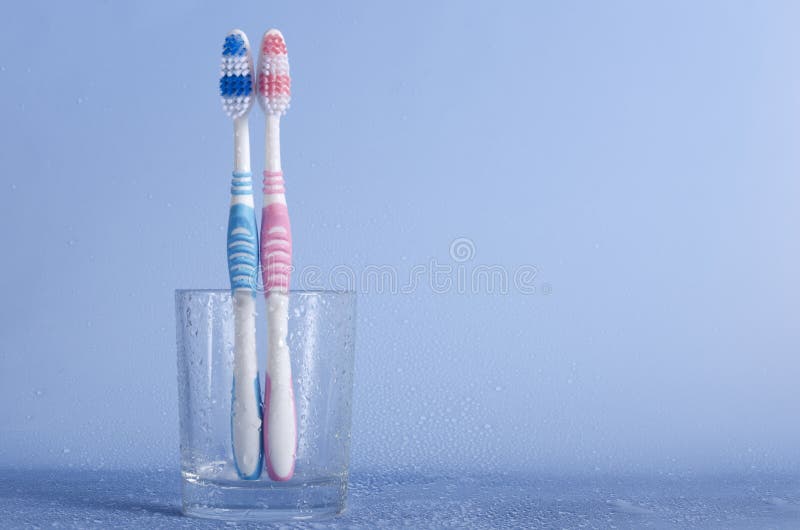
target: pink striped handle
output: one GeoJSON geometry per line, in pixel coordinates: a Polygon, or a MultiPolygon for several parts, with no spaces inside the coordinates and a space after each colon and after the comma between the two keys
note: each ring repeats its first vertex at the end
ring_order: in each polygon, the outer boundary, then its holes
{"type": "MultiPolygon", "coordinates": [[[[292,259],[292,243],[291,230],[288,209],[284,202],[276,202],[263,206],[262,211],[262,221],[260,239],[260,257],[264,289],[267,294],[274,291],[288,292],[289,287],[292,259]]],[[[264,195],[285,194],[283,175],[282,171],[264,171],[264,195]]]]}

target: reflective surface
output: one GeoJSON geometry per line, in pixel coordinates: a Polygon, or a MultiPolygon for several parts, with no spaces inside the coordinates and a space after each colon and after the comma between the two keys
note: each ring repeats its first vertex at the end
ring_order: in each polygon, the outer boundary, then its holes
{"type": "MultiPolygon", "coordinates": [[[[337,518],[308,525],[300,522],[299,528],[321,528],[336,527],[373,529],[377,527],[440,528],[691,528],[745,529],[754,528],[797,528],[800,517],[800,476],[775,474],[680,476],[596,476],[470,475],[372,474],[355,472],[352,478],[347,512],[337,518]]],[[[0,471],[0,512],[6,527],[113,528],[219,528],[219,522],[192,520],[180,515],[179,479],[175,468],[149,472],[39,471],[0,471]]]]}

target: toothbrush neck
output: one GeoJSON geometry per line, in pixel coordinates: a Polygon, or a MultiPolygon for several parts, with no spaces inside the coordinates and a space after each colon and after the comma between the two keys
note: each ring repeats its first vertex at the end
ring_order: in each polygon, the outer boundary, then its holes
{"type": "Polygon", "coordinates": [[[281,172],[280,147],[280,115],[267,115],[266,124],[265,146],[266,160],[266,170],[272,172],[281,172]]]}
{"type": "Polygon", "coordinates": [[[234,171],[244,173],[251,171],[250,162],[250,151],[249,128],[247,115],[244,115],[233,120],[234,130],[234,171]]]}

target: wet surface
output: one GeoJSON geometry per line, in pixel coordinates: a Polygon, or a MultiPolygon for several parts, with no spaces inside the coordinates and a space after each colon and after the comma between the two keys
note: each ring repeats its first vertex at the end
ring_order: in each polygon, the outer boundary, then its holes
{"type": "MultiPolygon", "coordinates": [[[[339,526],[351,528],[401,527],[418,528],[529,528],[533,527],[584,528],[800,528],[800,475],[768,474],[683,476],[578,476],[558,477],[551,475],[426,475],[410,473],[360,473],[352,475],[347,513],[333,520],[273,527],[326,528],[339,526]]],[[[257,525],[226,523],[188,519],[180,514],[180,481],[177,469],[148,472],[0,470],[0,510],[3,528],[210,528],[224,526],[251,528],[257,525]]]]}

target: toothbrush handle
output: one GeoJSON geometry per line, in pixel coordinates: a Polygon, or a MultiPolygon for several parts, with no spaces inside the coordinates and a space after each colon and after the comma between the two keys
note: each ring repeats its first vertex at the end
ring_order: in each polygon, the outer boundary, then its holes
{"type": "Polygon", "coordinates": [[[239,478],[251,480],[259,478],[262,469],[261,396],[257,364],[255,332],[255,295],[257,255],[257,232],[255,214],[252,204],[252,185],[251,174],[234,172],[232,183],[232,202],[229,214],[227,249],[229,274],[234,301],[234,368],[231,413],[231,431],[234,462],[239,478]]]}
{"type": "Polygon", "coordinates": [[[291,231],[287,206],[285,202],[283,177],[282,172],[264,171],[265,205],[262,210],[261,259],[263,282],[267,301],[268,335],[269,344],[264,405],[264,445],[268,473],[271,479],[278,481],[286,481],[292,478],[295,466],[297,439],[296,415],[292,381],[290,354],[287,343],[288,321],[288,295],[292,253],[291,231]]]}

